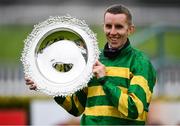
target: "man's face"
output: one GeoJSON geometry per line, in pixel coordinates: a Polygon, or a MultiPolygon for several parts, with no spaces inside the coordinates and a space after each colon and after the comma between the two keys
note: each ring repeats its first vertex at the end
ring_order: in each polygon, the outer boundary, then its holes
{"type": "Polygon", "coordinates": [[[129,25],[127,19],[127,18],[125,14],[116,14],[106,13],[104,19],[104,31],[106,35],[107,40],[109,44],[112,48],[119,48],[123,46],[127,40],[128,36],[131,32],[132,30],[132,26],[129,25]]]}

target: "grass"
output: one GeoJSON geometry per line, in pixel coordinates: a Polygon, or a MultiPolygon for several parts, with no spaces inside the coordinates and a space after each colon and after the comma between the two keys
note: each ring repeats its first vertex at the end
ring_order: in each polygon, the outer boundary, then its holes
{"type": "MultiPolygon", "coordinates": [[[[25,26],[12,25],[8,26],[0,26],[0,61],[3,61],[14,62],[18,63],[20,60],[21,53],[24,45],[23,41],[25,40],[28,34],[32,31],[33,27],[34,26],[25,26]]],[[[163,39],[165,40],[164,47],[164,55],[175,59],[180,59],[180,53],[179,49],[180,45],[180,39],[179,32],[166,32],[164,35],[163,39]]],[[[151,57],[157,57],[159,50],[160,47],[158,45],[159,41],[158,41],[157,37],[154,36],[147,41],[139,45],[137,45],[137,47],[145,52],[151,57]]],[[[91,29],[97,34],[97,38],[99,43],[99,47],[102,48],[103,48],[104,44],[106,41],[103,31],[102,27],[96,26],[90,26],[91,29]]]]}
{"type": "Polygon", "coordinates": [[[13,26],[0,26],[0,60],[7,61],[19,62],[19,61],[21,54],[22,49],[24,44],[23,42],[32,29],[32,26],[17,26],[11,25],[13,26]]]}

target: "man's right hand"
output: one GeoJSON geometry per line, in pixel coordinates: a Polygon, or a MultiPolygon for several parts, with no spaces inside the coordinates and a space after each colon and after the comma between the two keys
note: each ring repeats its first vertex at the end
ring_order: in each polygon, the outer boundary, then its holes
{"type": "Polygon", "coordinates": [[[30,90],[37,90],[37,87],[35,83],[30,79],[25,77],[26,86],[27,85],[28,85],[30,90]]]}

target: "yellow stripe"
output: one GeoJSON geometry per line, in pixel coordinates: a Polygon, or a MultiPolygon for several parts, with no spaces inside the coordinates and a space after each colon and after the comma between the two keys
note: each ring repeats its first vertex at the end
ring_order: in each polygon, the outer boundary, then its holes
{"type": "Polygon", "coordinates": [[[138,112],[138,117],[142,115],[144,110],[144,107],[142,101],[133,93],[129,94],[129,95],[133,100],[137,108],[138,112]]]}
{"type": "Polygon", "coordinates": [[[88,97],[98,96],[105,95],[104,91],[102,86],[91,86],[93,87],[88,87],[88,97]]]}
{"type": "Polygon", "coordinates": [[[128,97],[127,92],[128,94],[128,89],[124,87],[118,86],[118,88],[120,88],[122,92],[120,97],[119,102],[118,110],[123,113],[123,114],[127,116],[128,114],[128,97]]]}
{"type": "MultiPolygon", "coordinates": [[[[86,116],[105,116],[114,117],[127,119],[127,116],[123,115],[120,111],[116,110],[118,109],[112,106],[96,106],[94,107],[86,107],[84,113],[86,116]]],[[[141,121],[145,121],[147,116],[147,112],[144,111],[140,116],[139,114],[139,117],[135,120],[141,121]]]]}
{"type": "Polygon", "coordinates": [[[124,93],[122,92],[119,99],[119,103],[118,110],[126,116],[128,116],[128,97],[127,93],[124,93]]]}
{"type": "Polygon", "coordinates": [[[115,76],[119,77],[128,78],[129,80],[130,76],[130,73],[129,68],[119,67],[106,67],[106,72],[107,76],[115,76]]]}
{"type": "Polygon", "coordinates": [[[123,118],[127,118],[117,110],[118,109],[112,106],[94,106],[96,107],[91,107],[87,108],[86,106],[84,114],[86,115],[97,116],[107,116],[114,117],[123,118]]]}
{"type": "Polygon", "coordinates": [[[69,97],[68,95],[62,105],[62,107],[66,109],[68,111],[70,111],[72,107],[72,103],[70,95],[69,97]]]}
{"type": "Polygon", "coordinates": [[[152,94],[149,88],[147,80],[142,76],[134,76],[131,81],[131,85],[137,84],[142,87],[146,94],[146,98],[148,103],[150,102],[152,94]]]}
{"type": "MultiPolygon", "coordinates": [[[[118,88],[120,88],[122,92],[120,97],[119,102],[118,110],[126,116],[128,116],[128,89],[123,87],[118,86],[120,87],[118,88]]],[[[135,120],[145,121],[147,116],[147,112],[144,111],[143,103],[141,102],[135,94],[129,94],[129,96],[133,98],[133,100],[135,103],[137,107],[138,111],[138,118],[135,120]]]]}
{"type": "Polygon", "coordinates": [[[80,115],[84,110],[84,108],[79,101],[77,96],[75,95],[74,94],[73,98],[75,105],[79,112],[80,115]]]}
{"type": "Polygon", "coordinates": [[[146,111],[142,111],[144,112],[140,115],[138,117],[136,120],[145,121],[147,120],[147,112],[146,111]]]}
{"type": "Polygon", "coordinates": [[[117,87],[120,88],[122,92],[127,94],[128,93],[128,89],[124,87],[120,86],[117,87]]]}

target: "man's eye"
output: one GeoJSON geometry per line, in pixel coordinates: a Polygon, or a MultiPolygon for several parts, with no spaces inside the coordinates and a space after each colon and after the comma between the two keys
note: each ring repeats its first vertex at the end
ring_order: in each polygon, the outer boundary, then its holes
{"type": "Polygon", "coordinates": [[[105,28],[111,29],[112,25],[108,24],[104,25],[107,27],[105,28]]]}
{"type": "Polygon", "coordinates": [[[115,28],[118,29],[122,29],[124,27],[121,25],[115,25],[115,28]]]}

